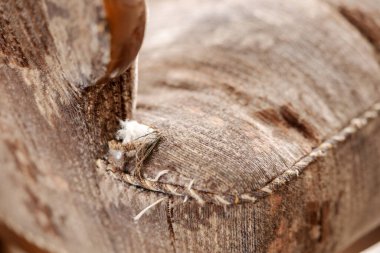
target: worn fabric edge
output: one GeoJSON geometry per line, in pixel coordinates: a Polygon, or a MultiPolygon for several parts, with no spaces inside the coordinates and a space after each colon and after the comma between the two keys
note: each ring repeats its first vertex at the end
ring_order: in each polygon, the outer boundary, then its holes
{"type": "Polygon", "coordinates": [[[319,158],[326,156],[326,154],[339,144],[345,141],[351,136],[367,125],[372,121],[380,116],[380,102],[377,102],[359,116],[350,120],[348,125],[334,135],[323,142],[309,153],[298,160],[293,165],[264,186],[257,190],[250,192],[238,194],[226,194],[216,193],[193,189],[194,179],[189,185],[185,186],[163,183],[153,179],[139,178],[117,170],[115,167],[104,160],[100,159],[97,162],[97,168],[105,171],[116,179],[125,183],[150,191],[178,197],[183,197],[185,202],[190,198],[195,200],[199,204],[211,203],[224,206],[248,202],[253,203],[276,192],[282,186],[298,177],[308,166],[319,158]]]}

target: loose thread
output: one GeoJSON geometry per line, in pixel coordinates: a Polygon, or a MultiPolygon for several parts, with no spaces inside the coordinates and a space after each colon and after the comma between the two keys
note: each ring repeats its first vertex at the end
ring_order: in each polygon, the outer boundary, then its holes
{"type": "Polygon", "coordinates": [[[164,171],[160,171],[156,176],[154,179],[148,178],[146,179],[149,181],[156,182],[163,176],[169,173],[171,171],[167,170],[162,170],[164,171]]]}
{"type": "Polygon", "coordinates": [[[132,219],[135,221],[139,221],[142,216],[147,213],[150,209],[154,207],[169,197],[166,197],[168,196],[164,197],[158,200],[150,205],[144,209],[132,219]]]}

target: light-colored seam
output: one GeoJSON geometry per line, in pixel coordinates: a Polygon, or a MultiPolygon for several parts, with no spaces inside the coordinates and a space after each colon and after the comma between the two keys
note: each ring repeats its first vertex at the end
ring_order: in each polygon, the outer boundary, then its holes
{"type": "MultiPolygon", "coordinates": [[[[289,169],[285,171],[263,187],[253,192],[236,195],[220,194],[193,189],[194,180],[192,180],[188,186],[182,186],[163,183],[157,181],[144,179],[139,179],[126,173],[115,170],[114,167],[103,160],[98,160],[98,167],[103,168],[118,179],[129,184],[140,187],[151,191],[184,197],[186,201],[188,197],[195,199],[199,204],[212,203],[219,205],[227,205],[236,204],[244,202],[255,202],[259,199],[263,198],[272,194],[281,186],[299,176],[299,175],[306,167],[319,158],[326,156],[327,152],[331,150],[340,143],[345,141],[352,135],[365,126],[371,121],[379,117],[380,111],[380,103],[375,103],[370,109],[366,111],[360,116],[351,120],[349,124],[339,132],[322,143],[308,154],[293,164],[289,169]]],[[[157,176],[162,174],[160,171],[157,176]]]]}

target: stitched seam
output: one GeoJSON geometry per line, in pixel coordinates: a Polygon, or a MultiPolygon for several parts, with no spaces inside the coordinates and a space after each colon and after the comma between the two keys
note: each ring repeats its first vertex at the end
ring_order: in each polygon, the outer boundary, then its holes
{"type": "Polygon", "coordinates": [[[298,177],[302,171],[319,158],[326,156],[327,152],[346,140],[351,136],[356,133],[370,122],[380,116],[380,101],[372,106],[360,116],[351,120],[349,124],[340,131],[322,143],[308,154],[298,160],[288,169],[279,175],[260,189],[251,192],[234,195],[219,194],[200,190],[192,189],[192,184],[188,186],[182,186],[164,183],[145,179],[141,179],[119,171],[115,167],[103,160],[98,160],[97,164],[99,168],[106,170],[109,174],[113,176],[118,180],[134,186],[141,187],[146,190],[162,193],[179,197],[190,198],[195,199],[199,204],[212,203],[219,205],[226,205],[237,204],[247,202],[255,202],[274,193],[279,188],[288,182],[298,177]]]}

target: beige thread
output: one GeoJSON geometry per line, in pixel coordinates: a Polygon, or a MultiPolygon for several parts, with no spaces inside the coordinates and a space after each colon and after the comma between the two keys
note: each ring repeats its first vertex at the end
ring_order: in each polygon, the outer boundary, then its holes
{"type": "Polygon", "coordinates": [[[372,120],[380,116],[380,103],[375,103],[370,109],[365,112],[361,116],[351,120],[349,124],[339,132],[322,143],[310,153],[299,160],[295,163],[287,170],[266,185],[260,189],[250,193],[244,193],[238,196],[232,195],[224,195],[197,190],[192,188],[195,180],[192,180],[187,187],[181,186],[176,186],[175,190],[171,184],[161,183],[157,181],[146,179],[139,179],[126,173],[120,172],[102,159],[97,162],[99,168],[102,168],[121,179],[122,181],[132,185],[145,188],[147,190],[184,197],[184,203],[190,197],[194,198],[199,204],[212,203],[219,205],[227,205],[244,202],[255,202],[260,198],[266,197],[274,192],[280,186],[299,176],[299,175],[306,167],[317,159],[323,157],[338,144],[345,141],[349,137],[368,124],[372,120]]]}
{"type": "Polygon", "coordinates": [[[188,187],[187,188],[190,196],[197,200],[200,203],[198,204],[204,205],[205,201],[203,199],[197,192],[198,191],[193,190],[192,187],[195,181],[195,179],[193,179],[190,183],[188,187]]]}
{"type": "Polygon", "coordinates": [[[169,170],[162,170],[164,171],[160,171],[156,176],[154,179],[147,178],[148,181],[156,182],[163,176],[169,173],[169,170]]]}
{"type": "Polygon", "coordinates": [[[249,195],[250,194],[243,194],[239,197],[241,197],[241,199],[250,201],[251,202],[256,202],[257,200],[258,199],[254,197],[249,195]]]}
{"type": "Polygon", "coordinates": [[[177,188],[176,188],[172,185],[168,184],[167,187],[171,194],[172,193],[174,195],[179,196],[183,196],[183,195],[177,192],[177,188]]]}
{"type": "Polygon", "coordinates": [[[169,197],[166,196],[158,200],[142,210],[142,211],[133,218],[135,222],[136,221],[137,221],[146,213],[152,208],[154,207],[169,197]]]}
{"type": "Polygon", "coordinates": [[[233,203],[231,203],[226,200],[221,196],[219,195],[215,195],[215,199],[219,202],[224,205],[230,205],[233,203]]]}
{"type": "Polygon", "coordinates": [[[268,187],[270,186],[266,186],[260,189],[260,190],[269,194],[272,194],[274,192],[268,187]]]}

